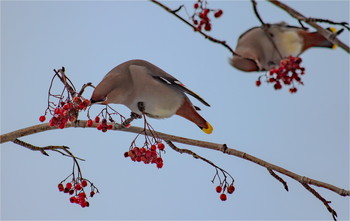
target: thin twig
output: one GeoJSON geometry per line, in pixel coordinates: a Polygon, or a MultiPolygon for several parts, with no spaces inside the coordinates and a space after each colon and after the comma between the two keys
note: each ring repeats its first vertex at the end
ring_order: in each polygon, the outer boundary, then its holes
{"type": "Polygon", "coordinates": [[[176,13],[180,8],[176,10],[173,10],[156,0],[149,0],[152,2],[156,4],[164,9],[168,12],[172,14],[185,23],[189,26],[191,27],[207,39],[212,42],[220,44],[226,48],[234,55],[241,57],[241,56],[234,51],[226,42],[227,41],[219,40],[199,30],[189,22],[185,19],[180,16],[176,13]]]}
{"type": "Polygon", "coordinates": [[[336,211],[329,205],[331,202],[326,200],[326,199],[321,196],[318,192],[307,184],[303,183],[301,183],[303,186],[317,198],[321,201],[322,201],[324,205],[325,205],[327,209],[331,214],[334,220],[334,221],[338,220],[336,219],[337,215],[336,211]]]}
{"type": "Polygon", "coordinates": [[[95,86],[93,86],[91,82],[87,82],[89,83],[84,84],[81,89],[79,93],[78,92],[78,97],[82,96],[82,95],[84,92],[86,88],[86,87],[90,87],[95,88],[95,86]]]}
{"type": "Polygon", "coordinates": [[[345,28],[350,31],[349,23],[345,22],[335,22],[327,19],[317,18],[316,18],[309,17],[304,19],[301,21],[308,22],[315,22],[326,23],[335,25],[339,25],[345,28]]]}
{"type": "Polygon", "coordinates": [[[230,185],[234,182],[234,179],[230,173],[229,173],[225,170],[219,167],[211,161],[197,154],[190,150],[176,147],[170,140],[165,140],[165,141],[171,148],[177,152],[182,153],[180,154],[185,153],[191,155],[196,159],[199,159],[207,163],[212,166],[216,169],[216,171],[215,175],[212,180],[212,183],[214,183],[216,177],[218,177],[221,186],[222,186],[225,188],[230,185]],[[221,179],[218,171],[220,171],[224,177],[223,181],[222,179],[221,179]],[[228,182],[227,180],[227,176],[228,176],[231,178],[232,182],[228,182]]]}
{"type": "Polygon", "coordinates": [[[254,12],[256,16],[262,25],[265,25],[265,23],[262,19],[257,9],[257,2],[255,0],[251,0],[253,7],[254,12]]]}
{"type": "Polygon", "coordinates": [[[75,88],[74,87],[74,86],[70,80],[69,77],[68,79],[65,73],[65,69],[63,66],[61,69],[55,70],[54,68],[54,71],[58,77],[59,77],[61,81],[65,86],[65,87],[73,98],[76,93],[77,93],[75,88]],[[62,75],[59,75],[60,74],[62,75]]]}
{"type": "Polygon", "coordinates": [[[48,155],[47,150],[58,152],[65,156],[73,158],[75,161],[78,160],[85,161],[84,159],[74,156],[73,153],[68,150],[70,148],[66,146],[59,146],[51,145],[43,147],[39,147],[23,141],[16,138],[12,142],[19,145],[24,147],[33,151],[39,151],[43,154],[47,156],[49,156],[49,153],[48,155]],[[62,152],[63,151],[65,152],[62,152]]]}
{"type": "Polygon", "coordinates": [[[289,191],[288,186],[286,181],[285,181],[272,170],[268,168],[267,169],[272,176],[280,182],[282,183],[286,191],[289,191]]]}

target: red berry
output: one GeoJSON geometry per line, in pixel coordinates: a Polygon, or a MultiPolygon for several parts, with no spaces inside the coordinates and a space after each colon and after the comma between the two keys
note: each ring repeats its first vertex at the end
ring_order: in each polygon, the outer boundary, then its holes
{"type": "Polygon", "coordinates": [[[220,198],[222,201],[226,201],[227,199],[227,198],[226,194],[222,193],[220,196],[220,198]]]}
{"type": "Polygon", "coordinates": [[[216,192],[219,193],[222,191],[222,187],[221,186],[217,186],[216,188],[216,192]]]}
{"type": "Polygon", "coordinates": [[[99,116],[96,116],[95,118],[95,122],[98,123],[99,123],[100,119],[99,116]]]}
{"type": "Polygon", "coordinates": [[[91,104],[90,100],[86,99],[83,101],[83,103],[85,106],[86,107],[90,105],[91,104]]]}
{"type": "Polygon", "coordinates": [[[83,186],[81,187],[86,187],[88,183],[87,182],[86,180],[82,180],[81,185],[83,186]]]}
{"type": "Polygon", "coordinates": [[[93,197],[95,194],[95,192],[93,191],[90,192],[90,197],[93,197]]]}
{"type": "Polygon", "coordinates": [[[64,129],[65,125],[65,123],[63,122],[59,124],[58,128],[60,129],[64,129]]]}
{"type": "Polygon", "coordinates": [[[282,86],[278,81],[274,86],[275,89],[278,90],[282,88],[282,86]]]}
{"type": "Polygon", "coordinates": [[[108,131],[109,130],[113,129],[113,125],[111,124],[110,123],[107,127],[108,131]]]}
{"type": "Polygon", "coordinates": [[[194,7],[196,10],[199,6],[199,4],[197,3],[196,4],[195,2],[194,7]]]}
{"type": "Polygon", "coordinates": [[[85,192],[80,192],[78,195],[79,198],[85,199],[86,197],[86,196],[85,192]]]}
{"type": "Polygon", "coordinates": [[[60,108],[56,108],[54,111],[54,114],[60,115],[61,113],[61,109],[60,108]]]}
{"type": "Polygon", "coordinates": [[[223,11],[221,9],[219,10],[216,12],[215,11],[214,17],[218,18],[219,17],[223,14],[223,11]]]}
{"type": "Polygon", "coordinates": [[[289,89],[290,93],[296,93],[297,92],[297,88],[293,87],[295,88],[291,88],[289,89]]]}
{"type": "Polygon", "coordinates": [[[157,145],[158,149],[162,151],[163,149],[164,151],[165,145],[162,143],[158,143],[157,145]]]}
{"type": "Polygon", "coordinates": [[[124,155],[125,158],[129,157],[129,152],[125,152],[124,155]]]}
{"type": "Polygon", "coordinates": [[[261,85],[261,81],[259,80],[256,81],[256,86],[260,87],[259,86],[261,85]]]}
{"type": "Polygon", "coordinates": [[[93,125],[93,121],[90,119],[89,119],[86,124],[87,127],[91,127],[93,125]]]}
{"type": "Polygon", "coordinates": [[[66,186],[67,189],[71,189],[72,187],[72,183],[67,183],[66,186]]]}
{"type": "Polygon", "coordinates": [[[70,202],[72,203],[76,203],[77,201],[76,197],[72,196],[71,198],[70,196],[70,202]]]}
{"type": "Polygon", "coordinates": [[[76,184],[74,187],[74,189],[79,190],[83,189],[82,188],[80,184],[76,184]]]}
{"type": "Polygon", "coordinates": [[[151,145],[150,149],[152,150],[150,151],[156,151],[156,145],[151,145]]]}
{"type": "Polygon", "coordinates": [[[158,169],[159,167],[159,169],[163,167],[163,162],[158,162],[156,165],[158,169]]]}
{"type": "Polygon", "coordinates": [[[270,83],[275,82],[275,78],[269,78],[268,80],[270,83]]]}
{"type": "Polygon", "coordinates": [[[72,188],[69,192],[70,195],[73,195],[74,194],[74,190],[72,188]]]}
{"type": "Polygon", "coordinates": [[[58,188],[61,193],[64,189],[64,187],[62,183],[60,183],[59,185],[58,183],[58,188]]]}
{"type": "Polygon", "coordinates": [[[152,154],[150,150],[147,150],[145,154],[145,156],[148,160],[149,159],[152,157],[152,154]]]}
{"type": "Polygon", "coordinates": [[[79,105],[82,101],[80,97],[74,97],[73,99],[73,103],[78,104],[79,105]]]}
{"type": "Polygon", "coordinates": [[[234,192],[235,188],[233,185],[231,185],[227,188],[227,192],[230,194],[232,194],[234,192]]]}
{"type": "Polygon", "coordinates": [[[44,116],[40,116],[39,119],[40,122],[44,122],[46,119],[47,118],[43,115],[44,116]]]}
{"type": "Polygon", "coordinates": [[[207,23],[204,28],[206,31],[210,31],[211,30],[211,26],[210,23],[207,23]]]}
{"type": "Polygon", "coordinates": [[[87,206],[87,202],[85,200],[80,203],[80,204],[82,208],[86,207],[87,206]]]}

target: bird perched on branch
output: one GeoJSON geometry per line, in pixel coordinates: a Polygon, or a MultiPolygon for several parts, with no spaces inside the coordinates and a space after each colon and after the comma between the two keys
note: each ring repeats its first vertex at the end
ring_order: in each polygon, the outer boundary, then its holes
{"type": "Polygon", "coordinates": [[[198,108],[193,105],[185,93],[189,94],[197,99],[205,105],[211,106],[195,93],[188,89],[178,80],[158,67],[144,60],[129,60],[117,66],[110,71],[96,87],[91,98],[91,103],[111,104],[109,103],[122,104],[129,108],[134,113],[140,115],[144,114],[152,118],[169,118],[175,114],[183,117],[191,121],[201,128],[205,133],[209,134],[213,131],[213,127],[202,117],[197,112],[198,108]]]}
{"type": "MultiPolygon", "coordinates": [[[[231,65],[238,69],[246,72],[261,71],[266,71],[279,65],[281,60],[289,56],[295,57],[299,55],[309,48],[316,47],[335,48],[336,46],[317,32],[310,32],[305,28],[291,26],[284,22],[273,24],[265,24],[264,26],[254,27],[246,31],[239,37],[235,52],[238,54],[233,56],[230,61],[231,65]]],[[[336,32],[335,28],[329,28],[328,30],[337,35],[341,33],[343,29],[336,32]]]]}

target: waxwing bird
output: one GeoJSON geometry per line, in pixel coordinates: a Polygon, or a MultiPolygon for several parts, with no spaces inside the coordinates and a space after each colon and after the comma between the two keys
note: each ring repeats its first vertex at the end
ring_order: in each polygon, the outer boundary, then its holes
{"type": "MultiPolygon", "coordinates": [[[[248,30],[239,37],[235,51],[238,55],[233,56],[230,61],[231,65],[238,69],[246,72],[261,71],[267,71],[279,65],[281,60],[289,56],[298,56],[310,47],[320,47],[331,48],[335,46],[325,38],[317,32],[309,32],[307,29],[299,27],[291,26],[284,22],[273,24],[266,24],[265,26],[255,27],[248,30]]],[[[337,35],[343,31],[341,30],[337,32],[334,28],[329,28],[329,30],[337,35]]]]}
{"type": "Polygon", "coordinates": [[[168,118],[175,114],[183,117],[191,121],[201,128],[205,133],[210,134],[213,130],[212,126],[202,117],[198,113],[195,106],[191,102],[185,93],[189,94],[197,99],[205,105],[211,106],[195,93],[188,89],[178,80],[158,67],[144,60],[129,60],[117,66],[110,71],[96,87],[91,98],[91,103],[97,103],[108,104],[112,103],[117,104],[123,104],[133,112],[139,115],[144,114],[152,118],[168,118]]]}

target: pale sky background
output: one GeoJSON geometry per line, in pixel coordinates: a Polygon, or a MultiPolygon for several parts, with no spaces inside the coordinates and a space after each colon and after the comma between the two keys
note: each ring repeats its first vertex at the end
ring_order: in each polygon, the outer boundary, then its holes
{"type": "MultiPolygon", "coordinates": [[[[87,81],[97,85],[106,73],[121,62],[136,58],[145,59],[157,65],[177,78],[211,104],[210,109],[191,98],[194,104],[202,108],[201,114],[214,126],[214,132],[210,135],[205,134],[193,124],[178,116],[169,119],[149,121],[155,129],[170,134],[219,143],[225,143],[230,147],[243,151],[302,175],[329,183],[349,190],[349,55],[341,49],[312,49],[302,55],[306,75],[302,78],[306,86],[300,86],[297,94],[290,94],[287,89],[276,91],[269,85],[263,84],[259,89],[254,85],[259,74],[245,74],[228,65],[229,51],[219,45],[209,42],[179,20],[156,5],[147,1],[81,1],[77,2],[31,1],[1,1],[1,134],[40,123],[37,118],[44,113],[47,102],[47,92],[54,68],[66,67],[67,73],[78,89],[87,81]]],[[[323,204],[294,180],[282,176],[289,185],[289,192],[263,168],[250,162],[214,151],[178,144],[179,148],[188,148],[209,159],[232,174],[235,179],[236,192],[222,203],[211,181],[215,171],[212,167],[187,155],[181,155],[167,147],[164,157],[164,167],[159,170],[152,166],[132,162],[123,156],[135,135],[118,131],[102,133],[94,129],[63,129],[29,136],[22,139],[35,145],[68,145],[76,156],[86,159],[81,165],[85,177],[93,181],[101,193],[90,200],[90,208],[85,208],[69,203],[69,197],[57,191],[57,184],[71,172],[72,160],[54,153],[47,157],[11,143],[1,145],[1,220],[78,220],[85,219],[102,220],[139,219],[158,220],[203,219],[248,220],[330,220],[331,216],[323,204]]],[[[238,35],[259,23],[252,10],[251,3],[246,1],[209,1],[209,7],[224,9],[222,18],[213,20],[213,29],[210,34],[227,42],[234,49],[238,35]]],[[[324,18],[336,21],[349,21],[349,1],[295,1],[288,4],[307,16],[324,18]]],[[[267,2],[259,2],[259,10],[264,20],[271,23],[285,21],[293,25],[298,25],[289,15],[267,2]]],[[[339,220],[349,220],[349,197],[345,198],[327,190],[316,188],[331,204],[338,214],[339,220]]],[[[166,3],[174,9],[184,3],[191,14],[194,1],[178,2],[166,3]]],[[[339,38],[349,44],[349,33],[345,31],[339,38]]],[[[126,108],[115,105],[118,110],[128,117],[129,112],[126,108]]],[[[89,98],[92,91],[88,90],[85,95],[89,98]]],[[[142,126],[141,120],[132,125],[142,126]]]]}

